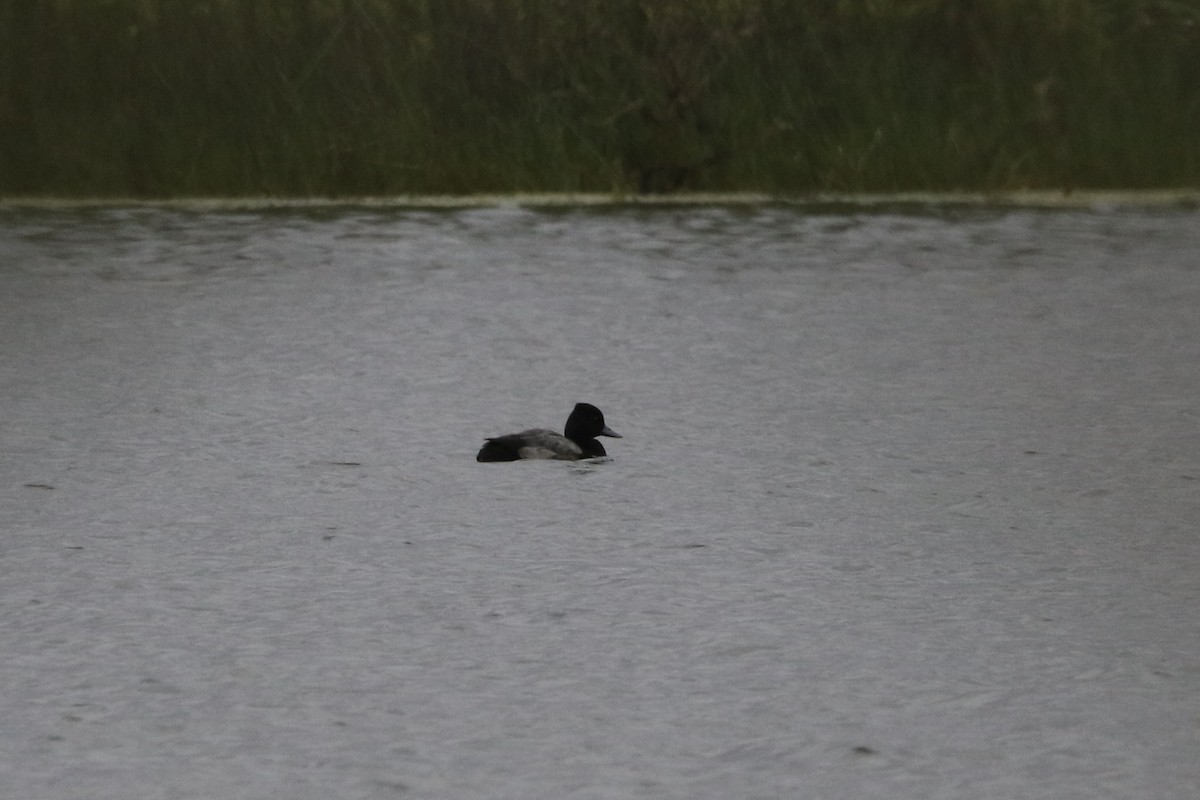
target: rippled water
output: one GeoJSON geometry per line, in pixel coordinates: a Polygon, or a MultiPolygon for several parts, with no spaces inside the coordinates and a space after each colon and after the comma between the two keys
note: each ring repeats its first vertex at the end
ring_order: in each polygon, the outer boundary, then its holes
{"type": "Polygon", "coordinates": [[[0,796],[18,798],[985,798],[1195,798],[1200,784],[1200,215],[1188,209],[759,208],[181,210],[177,209],[7,210],[0,214],[0,680],[0,796]],[[534,426],[559,427],[579,400],[596,403],[619,432],[603,462],[476,464],[482,437],[534,426]]]}

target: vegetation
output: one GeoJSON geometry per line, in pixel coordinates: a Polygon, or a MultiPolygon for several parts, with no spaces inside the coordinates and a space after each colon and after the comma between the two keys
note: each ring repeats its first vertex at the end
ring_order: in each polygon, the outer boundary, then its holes
{"type": "Polygon", "coordinates": [[[539,191],[666,192],[675,190],[793,192],[1195,187],[1200,184],[1200,0],[573,0],[7,0],[0,8],[0,193],[79,196],[344,195],[539,191]]]}

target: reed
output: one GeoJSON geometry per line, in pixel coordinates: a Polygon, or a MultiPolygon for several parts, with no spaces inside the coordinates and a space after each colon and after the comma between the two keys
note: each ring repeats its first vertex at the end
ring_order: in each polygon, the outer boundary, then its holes
{"type": "Polygon", "coordinates": [[[798,192],[1196,187],[1200,181],[1200,0],[543,0],[7,0],[0,16],[0,194],[85,196],[338,195],[536,191],[669,192],[676,190],[798,192]]]}

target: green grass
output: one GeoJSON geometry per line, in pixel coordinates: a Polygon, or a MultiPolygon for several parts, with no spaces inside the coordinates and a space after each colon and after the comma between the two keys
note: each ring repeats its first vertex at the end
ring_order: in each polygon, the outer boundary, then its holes
{"type": "Polygon", "coordinates": [[[342,195],[546,191],[591,192],[752,191],[778,193],[1197,187],[1200,172],[1200,0],[566,0],[8,0],[0,10],[0,194],[88,196],[342,195]]]}

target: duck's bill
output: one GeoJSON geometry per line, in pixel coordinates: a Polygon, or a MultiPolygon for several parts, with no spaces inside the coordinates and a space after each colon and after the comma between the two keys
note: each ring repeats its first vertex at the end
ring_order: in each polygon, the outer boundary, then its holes
{"type": "Polygon", "coordinates": [[[606,426],[601,430],[600,435],[616,438],[624,438],[621,434],[617,433],[610,428],[606,426]]]}

